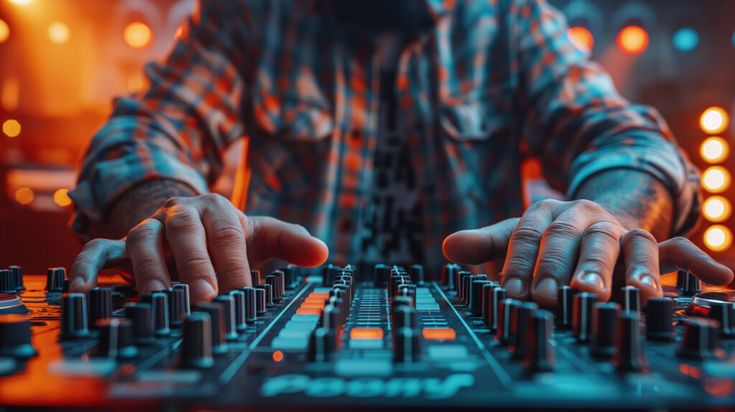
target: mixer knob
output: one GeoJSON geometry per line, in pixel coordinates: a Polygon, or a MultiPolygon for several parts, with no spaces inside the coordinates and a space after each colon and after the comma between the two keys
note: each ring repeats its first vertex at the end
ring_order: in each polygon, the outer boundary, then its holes
{"type": "Polygon", "coordinates": [[[284,281],[286,289],[290,290],[294,288],[297,281],[298,275],[298,270],[296,266],[292,265],[288,265],[280,270],[284,273],[284,281]]]}
{"type": "Polygon", "coordinates": [[[459,265],[453,263],[449,263],[444,266],[442,270],[441,283],[446,286],[448,290],[455,290],[458,281],[457,276],[458,272],[462,269],[459,265]]]}
{"type": "Polygon", "coordinates": [[[626,286],[621,288],[622,300],[622,309],[625,311],[639,311],[641,306],[640,303],[640,292],[638,288],[631,286],[626,286]]]}
{"type": "Polygon", "coordinates": [[[472,282],[470,285],[470,289],[468,301],[468,308],[473,316],[482,316],[482,298],[483,286],[486,284],[491,283],[485,275],[478,275],[472,282]]]}
{"type": "Polygon", "coordinates": [[[390,267],[385,264],[375,264],[373,268],[373,281],[375,286],[380,288],[381,287],[386,287],[388,283],[390,271],[390,267]]]}
{"type": "Polygon", "coordinates": [[[261,283],[261,274],[259,270],[252,270],[250,271],[251,275],[251,284],[256,285],[261,283]]]}
{"type": "Polygon", "coordinates": [[[46,290],[49,292],[60,292],[63,290],[63,286],[64,280],[66,276],[66,272],[65,268],[61,267],[53,267],[47,269],[47,275],[46,290]]]}
{"type": "Polygon", "coordinates": [[[15,314],[0,315],[0,357],[7,357],[21,359],[29,358],[38,354],[31,344],[31,326],[30,321],[23,315],[15,314]]]}
{"type": "Polygon", "coordinates": [[[181,367],[199,369],[211,368],[214,364],[212,346],[211,318],[208,313],[195,311],[185,318],[182,329],[182,345],[180,363],[181,367]]]}
{"type": "Polygon", "coordinates": [[[484,324],[489,325],[488,317],[490,313],[488,307],[492,301],[492,294],[494,289],[498,287],[498,283],[490,281],[482,285],[481,292],[482,296],[481,309],[481,316],[484,324]]]}
{"type": "Polygon", "coordinates": [[[196,309],[197,311],[206,312],[209,316],[211,320],[211,339],[212,353],[215,355],[221,355],[227,352],[225,329],[225,321],[224,308],[222,304],[209,302],[198,303],[196,309]]]}
{"type": "Polygon", "coordinates": [[[6,269],[0,269],[0,293],[13,294],[17,293],[16,286],[16,281],[15,276],[10,270],[6,269]]]}
{"type": "Polygon", "coordinates": [[[393,331],[393,346],[394,362],[399,363],[410,363],[418,361],[421,356],[419,333],[414,329],[409,327],[401,327],[393,331]]]}
{"type": "Polygon", "coordinates": [[[131,302],[125,306],[125,316],[131,320],[133,337],[136,343],[151,343],[154,338],[154,329],[151,303],[131,302]]]}
{"type": "Polygon", "coordinates": [[[618,316],[617,337],[615,354],[613,358],[613,362],[619,372],[627,372],[640,371],[646,368],[646,361],[644,353],[642,341],[640,316],[639,312],[631,312],[621,311],[618,316]]]}
{"type": "Polygon", "coordinates": [[[392,326],[390,327],[394,330],[402,328],[402,327],[415,328],[417,327],[417,316],[416,311],[413,307],[406,305],[400,305],[394,309],[391,315],[391,320],[392,326]]]}
{"type": "Polygon", "coordinates": [[[220,295],[215,298],[213,302],[222,305],[224,318],[225,330],[225,336],[228,341],[236,341],[238,338],[236,323],[235,304],[234,298],[230,295],[220,295]]]}
{"type": "Polygon", "coordinates": [[[281,296],[279,295],[280,290],[277,278],[272,274],[266,275],[265,282],[265,284],[269,285],[272,291],[273,297],[273,301],[276,302],[280,301],[281,296]]]}
{"type": "Polygon", "coordinates": [[[579,342],[589,342],[591,337],[592,315],[592,310],[593,306],[597,301],[597,295],[593,293],[588,293],[585,292],[574,295],[573,314],[573,324],[574,334],[579,342]]]}
{"type": "Polygon", "coordinates": [[[511,327],[512,345],[510,349],[514,359],[523,359],[528,351],[529,345],[530,345],[528,333],[529,329],[529,324],[531,324],[533,316],[538,309],[538,304],[531,302],[523,302],[518,308],[513,310],[511,314],[511,327]]]}
{"type": "Polygon", "coordinates": [[[15,280],[15,282],[16,290],[24,290],[23,270],[21,266],[13,265],[12,265],[7,268],[12,272],[14,276],[15,280]]]}
{"type": "Polygon", "coordinates": [[[699,360],[708,359],[716,357],[717,350],[719,346],[719,340],[718,338],[720,325],[717,321],[710,319],[695,317],[683,319],[680,321],[684,326],[684,331],[682,340],[677,352],[678,357],[695,359],[699,360]]]}
{"type": "Polygon", "coordinates": [[[183,320],[187,313],[185,291],[181,288],[172,288],[174,287],[164,290],[168,297],[169,309],[169,317],[170,327],[178,329],[183,324],[183,320]]]}
{"type": "Polygon", "coordinates": [[[493,288],[489,298],[490,299],[486,307],[487,311],[485,315],[486,320],[486,324],[491,332],[496,332],[499,323],[499,319],[501,302],[506,299],[507,293],[506,289],[499,286],[493,288]]]}
{"type": "Polygon", "coordinates": [[[272,286],[266,283],[255,286],[256,289],[260,289],[264,291],[265,305],[266,308],[273,306],[274,302],[273,297],[273,290],[272,286]]]}
{"type": "Polygon", "coordinates": [[[112,289],[105,287],[97,287],[89,290],[89,323],[90,327],[95,328],[97,327],[97,321],[102,319],[111,318],[112,316],[112,289]]]}
{"type": "Polygon", "coordinates": [[[717,321],[720,325],[719,329],[721,338],[730,338],[735,337],[735,307],[733,303],[729,302],[712,302],[710,305],[710,310],[708,316],[709,318],[717,321]]]}
{"type": "Polygon", "coordinates": [[[674,336],[673,324],[673,301],[668,298],[650,298],[645,309],[646,321],[646,335],[649,340],[668,341],[672,340],[674,336]]]}
{"type": "MultiPolygon", "coordinates": [[[[236,329],[238,333],[244,333],[247,328],[247,316],[246,309],[245,294],[243,290],[233,290],[228,293],[233,297],[234,301],[235,313],[235,323],[236,329]]],[[[255,313],[253,309],[253,314],[255,313]]],[[[253,301],[254,304],[254,298],[253,301]]]]}
{"type": "Polygon", "coordinates": [[[331,263],[324,267],[323,272],[323,285],[328,285],[332,283],[332,282],[340,272],[344,270],[342,267],[335,265],[331,263]]]}
{"type": "MultiPolygon", "coordinates": [[[[243,288],[242,290],[245,296],[245,320],[247,324],[254,324],[256,320],[257,316],[257,294],[258,290],[251,288],[243,288]]],[[[264,300],[263,305],[264,307],[264,300]]]]}
{"type": "Polygon", "coordinates": [[[157,337],[169,336],[170,332],[168,308],[169,308],[168,301],[168,295],[163,292],[155,292],[151,294],[152,319],[154,332],[157,337]]]}
{"type": "Polygon", "coordinates": [[[285,274],[282,270],[276,270],[272,272],[272,275],[274,275],[276,279],[276,284],[278,288],[277,292],[278,294],[279,299],[282,299],[285,295],[286,293],[285,274]]]}
{"type": "Polygon", "coordinates": [[[520,307],[521,303],[519,300],[508,298],[501,301],[498,307],[498,313],[496,331],[496,337],[499,342],[504,345],[512,344],[511,325],[512,315],[514,308],[520,307]]]}
{"type": "Polygon", "coordinates": [[[88,320],[86,300],[86,296],[81,293],[73,293],[63,297],[61,307],[62,315],[61,338],[65,340],[79,338],[88,336],[89,332],[88,327],[88,320]]]}
{"type": "Polygon", "coordinates": [[[469,283],[473,280],[475,275],[468,271],[460,271],[457,276],[458,283],[457,284],[457,305],[466,305],[469,292],[469,283]]]}
{"type": "Polygon", "coordinates": [[[178,283],[173,285],[173,289],[178,290],[183,290],[182,297],[182,301],[181,305],[183,308],[184,317],[190,314],[190,310],[191,306],[190,301],[190,288],[188,284],[184,283],[178,283]]]}
{"type": "Polygon", "coordinates": [[[341,323],[341,312],[340,308],[336,305],[332,304],[328,304],[323,308],[322,319],[322,327],[333,330],[337,331],[340,327],[341,323]]]}
{"type": "Polygon", "coordinates": [[[524,364],[527,370],[535,372],[538,371],[548,371],[552,370],[555,361],[553,348],[551,341],[553,334],[553,329],[554,317],[550,312],[543,310],[538,310],[532,315],[531,320],[528,324],[527,340],[528,344],[524,360],[524,364]]]}
{"type": "Polygon", "coordinates": [[[413,264],[408,267],[408,271],[409,275],[415,283],[420,285],[424,283],[425,278],[424,277],[424,269],[422,265],[418,264],[413,264]]]}
{"type": "Polygon", "coordinates": [[[258,315],[265,314],[267,310],[266,299],[266,290],[262,288],[254,288],[256,293],[255,295],[256,299],[256,314],[258,315]]]}
{"type": "Polygon", "coordinates": [[[308,347],[307,358],[313,362],[326,362],[330,360],[336,349],[336,339],[334,330],[330,328],[318,327],[311,333],[308,347]]]}
{"type": "Polygon", "coordinates": [[[99,356],[110,358],[117,358],[126,359],[133,358],[138,355],[138,351],[133,342],[133,332],[130,320],[117,318],[106,318],[98,320],[96,326],[100,333],[96,353],[99,356]]]}
{"type": "Polygon", "coordinates": [[[592,334],[591,351],[593,355],[599,358],[610,358],[614,355],[616,342],[615,342],[619,308],[618,304],[612,302],[608,303],[599,302],[594,304],[592,316],[592,334]]]}
{"type": "Polygon", "coordinates": [[[693,296],[701,292],[701,283],[699,279],[694,275],[686,271],[679,271],[677,274],[677,281],[676,286],[677,288],[683,296],[693,296]]]}
{"type": "Polygon", "coordinates": [[[571,329],[573,324],[573,314],[574,296],[579,292],[575,289],[568,286],[560,286],[557,291],[557,303],[558,305],[556,311],[556,326],[560,329],[571,329]]]}

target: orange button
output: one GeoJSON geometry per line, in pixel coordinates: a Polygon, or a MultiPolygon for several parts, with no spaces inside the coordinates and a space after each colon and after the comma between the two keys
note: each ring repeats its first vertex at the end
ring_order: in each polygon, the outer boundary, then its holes
{"type": "Polygon", "coordinates": [[[431,340],[454,340],[456,337],[456,331],[452,328],[423,328],[422,333],[424,339],[431,340]]]}
{"type": "Polygon", "coordinates": [[[329,295],[329,292],[311,292],[308,296],[307,298],[321,298],[328,299],[329,295]]]}
{"type": "Polygon", "coordinates": [[[378,340],[383,339],[384,335],[383,329],[379,328],[352,328],[350,334],[350,338],[354,340],[378,340]]]}
{"type": "Polygon", "coordinates": [[[300,308],[296,310],[296,314],[305,315],[321,315],[323,309],[319,308],[300,308]]]}
{"type": "Polygon", "coordinates": [[[300,308],[309,309],[323,309],[325,305],[324,303],[305,303],[301,305],[300,304],[300,308]]]}

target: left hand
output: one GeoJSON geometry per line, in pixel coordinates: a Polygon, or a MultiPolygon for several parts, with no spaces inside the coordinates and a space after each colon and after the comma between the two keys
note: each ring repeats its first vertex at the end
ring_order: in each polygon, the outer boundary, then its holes
{"type": "Polygon", "coordinates": [[[640,289],[642,301],[663,295],[659,274],[679,270],[688,270],[709,284],[722,285],[733,281],[733,271],[718,263],[687,239],[680,237],[673,238],[660,243],[646,230],[628,227],[596,203],[588,200],[563,201],[543,200],[534,204],[526,210],[522,217],[510,219],[479,229],[459,231],[448,236],[443,242],[443,253],[450,261],[466,264],[478,264],[505,257],[501,281],[510,297],[521,299],[532,299],[545,307],[556,307],[557,288],[567,284],[580,291],[595,293],[602,302],[610,299],[613,282],[613,272],[620,253],[625,267],[625,283],[640,289]]]}

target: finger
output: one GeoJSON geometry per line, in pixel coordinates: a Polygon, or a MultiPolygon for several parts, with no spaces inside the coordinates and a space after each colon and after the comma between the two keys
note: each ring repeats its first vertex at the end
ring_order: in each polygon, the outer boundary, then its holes
{"type": "Polygon", "coordinates": [[[302,226],[288,223],[269,217],[251,216],[247,217],[243,215],[241,219],[246,230],[246,241],[248,245],[248,259],[251,266],[257,267],[271,259],[278,258],[296,265],[310,267],[321,265],[327,260],[329,251],[325,243],[312,235],[302,226]]]}
{"type": "Polygon", "coordinates": [[[519,218],[512,218],[478,229],[458,231],[446,237],[442,245],[442,250],[445,257],[450,261],[457,263],[473,265],[505,257],[507,253],[508,243],[519,218]]]}
{"type": "Polygon", "coordinates": [[[641,298],[644,302],[653,297],[659,297],[664,296],[660,282],[659,261],[659,253],[658,244],[653,236],[647,231],[640,229],[635,229],[625,234],[622,239],[622,250],[625,266],[626,285],[634,286],[640,289],[641,294],[641,298]]]}
{"type": "Polygon", "coordinates": [[[166,239],[175,259],[178,274],[181,280],[190,285],[192,300],[196,301],[213,299],[217,294],[218,287],[215,272],[206,247],[206,234],[199,213],[195,208],[181,204],[177,204],[169,208],[166,212],[164,225],[166,239]]]}
{"type": "Polygon", "coordinates": [[[611,296],[613,273],[620,251],[620,239],[622,232],[620,228],[611,222],[595,222],[586,229],[580,244],[579,257],[571,283],[572,287],[583,292],[595,293],[601,301],[608,301],[611,296]]]}
{"type": "Polygon", "coordinates": [[[527,210],[517,223],[510,238],[507,254],[502,271],[502,283],[510,297],[524,299],[528,297],[528,290],[539,249],[540,240],[547,226],[553,221],[553,207],[560,202],[543,201],[534,204],[527,210]]]}
{"type": "Polygon", "coordinates": [[[542,306],[547,307],[556,307],[557,293],[557,288],[568,283],[577,260],[580,242],[585,229],[601,217],[597,210],[591,210],[583,204],[578,204],[578,206],[567,209],[559,214],[546,229],[541,239],[538,257],[534,268],[531,292],[531,298],[542,306]]]}
{"type": "Polygon", "coordinates": [[[726,285],[733,281],[733,271],[727,267],[717,262],[695,245],[688,239],[681,237],[677,237],[659,243],[660,269],[660,273],[668,273],[677,270],[684,270],[692,273],[708,284],[717,285],[726,285]]]}
{"type": "Polygon", "coordinates": [[[166,263],[163,248],[163,224],[158,220],[149,218],[143,221],[130,230],[126,239],[126,249],[131,260],[137,289],[140,294],[147,294],[168,288],[171,284],[171,280],[166,263]]]}
{"type": "Polygon", "coordinates": [[[202,219],[205,229],[210,253],[216,274],[220,292],[226,292],[234,289],[252,286],[246,246],[245,231],[239,219],[239,214],[227,199],[218,195],[211,195],[201,213],[202,219]]]}
{"type": "Polygon", "coordinates": [[[75,260],[69,273],[70,281],[70,292],[85,292],[92,288],[96,285],[97,277],[100,270],[116,262],[127,259],[127,255],[124,242],[120,240],[100,239],[93,239],[85,245],[80,253],[75,260]]]}

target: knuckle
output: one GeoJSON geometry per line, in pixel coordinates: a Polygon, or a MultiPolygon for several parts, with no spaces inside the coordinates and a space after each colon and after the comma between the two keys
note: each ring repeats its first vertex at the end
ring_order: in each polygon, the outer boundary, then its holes
{"type": "Polygon", "coordinates": [[[525,226],[518,227],[513,233],[512,237],[515,242],[528,243],[539,243],[541,238],[543,234],[543,229],[537,226],[523,225],[525,226]]]}
{"type": "Polygon", "coordinates": [[[231,204],[228,199],[221,195],[217,193],[208,193],[201,196],[200,198],[205,201],[209,205],[214,206],[218,208],[223,207],[229,206],[231,204]]]}
{"type": "Polygon", "coordinates": [[[180,268],[185,271],[189,271],[191,275],[200,275],[204,276],[210,272],[208,268],[210,265],[210,261],[208,257],[202,255],[196,250],[185,250],[185,257],[182,262],[183,268],[180,268]]]}
{"type": "Polygon", "coordinates": [[[611,222],[605,221],[598,221],[593,223],[589,226],[585,230],[584,236],[599,235],[603,235],[608,237],[616,241],[618,240],[618,235],[619,231],[617,226],[611,222]]]}
{"type": "Polygon", "coordinates": [[[579,231],[577,227],[573,222],[564,220],[558,220],[551,223],[547,228],[545,232],[545,236],[549,236],[562,237],[568,238],[576,236],[579,231]]]}
{"type": "Polygon", "coordinates": [[[177,205],[180,204],[180,198],[176,196],[172,196],[165,201],[162,206],[164,208],[169,208],[177,205]]]}
{"type": "Polygon", "coordinates": [[[222,223],[216,224],[210,235],[212,237],[212,241],[215,243],[229,244],[240,241],[244,238],[244,234],[242,228],[238,225],[234,225],[228,222],[220,222],[222,223]]]}
{"type": "Polygon", "coordinates": [[[596,202],[586,199],[575,200],[575,205],[584,209],[591,211],[596,211],[601,210],[601,207],[596,202]]]}
{"type": "Polygon", "coordinates": [[[560,250],[553,249],[549,250],[546,250],[539,260],[539,265],[544,274],[561,275],[568,269],[568,260],[566,255],[560,250]]]}
{"type": "Polygon", "coordinates": [[[139,242],[144,239],[150,237],[155,236],[156,232],[152,222],[148,221],[144,221],[131,229],[127,236],[128,242],[139,242]]]}
{"type": "Polygon", "coordinates": [[[86,243],[84,247],[85,250],[90,250],[99,249],[103,248],[105,244],[105,240],[100,238],[94,238],[86,243]]]}
{"type": "Polygon", "coordinates": [[[553,208],[553,207],[559,202],[553,199],[543,199],[533,203],[529,210],[549,210],[553,208]]]}
{"type": "Polygon", "coordinates": [[[166,216],[166,228],[176,231],[190,231],[197,230],[200,223],[200,219],[197,212],[194,209],[180,205],[176,205],[170,208],[166,216]]]}
{"type": "Polygon", "coordinates": [[[656,239],[655,239],[651,233],[643,229],[637,228],[628,232],[624,237],[623,242],[630,242],[635,240],[642,241],[647,241],[657,243],[656,239]]]}
{"type": "Polygon", "coordinates": [[[693,243],[688,239],[684,237],[678,236],[673,238],[669,239],[669,242],[677,246],[678,247],[689,247],[693,245],[693,243]]]}

